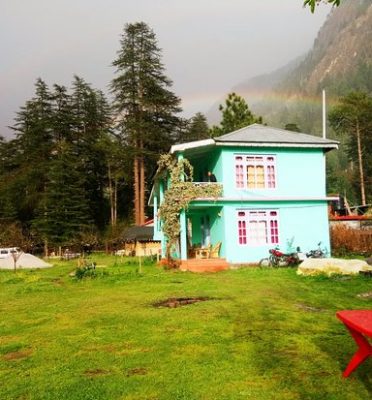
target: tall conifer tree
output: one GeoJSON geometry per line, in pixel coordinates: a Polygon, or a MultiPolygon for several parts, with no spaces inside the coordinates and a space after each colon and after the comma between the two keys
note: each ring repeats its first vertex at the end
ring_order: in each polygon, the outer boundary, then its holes
{"type": "Polygon", "coordinates": [[[80,77],[75,76],[73,82],[73,89],[71,97],[73,114],[73,131],[74,143],[77,149],[78,159],[78,163],[76,167],[84,177],[84,181],[83,185],[90,205],[90,216],[99,228],[103,228],[107,219],[104,211],[106,210],[104,194],[107,179],[105,158],[109,149],[101,146],[101,141],[108,133],[111,122],[111,112],[110,107],[103,93],[94,89],[80,77]]]}
{"type": "Polygon", "coordinates": [[[145,175],[145,167],[154,168],[158,153],[166,151],[172,143],[174,132],[180,121],[175,114],[180,111],[179,105],[181,100],[168,89],[171,85],[171,81],[164,75],[164,67],[161,61],[161,54],[154,32],[143,22],[126,25],[120,41],[121,47],[113,64],[116,69],[116,77],[112,80],[111,89],[114,95],[114,105],[117,113],[116,120],[123,142],[130,149],[133,156],[133,170],[135,221],[137,225],[144,223],[145,215],[145,192],[146,188],[145,175]]]}
{"type": "Polygon", "coordinates": [[[371,155],[372,149],[372,96],[364,92],[352,92],[340,99],[340,103],[333,109],[329,115],[330,125],[340,134],[348,134],[347,150],[350,161],[355,161],[358,166],[358,176],[357,180],[360,192],[360,200],[362,205],[366,205],[372,197],[372,181],[371,177],[372,169],[372,159],[371,155]]]}
{"type": "Polygon", "coordinates": [[[84,175],[78,170],[73,167],[77,164],[77,155],[72,144],[63,139],[56,146],[51,160],[47,176],[47,182],[43,198],[37,209],[37,215],[33,222],[34,227],[37,229],[44,239],[46,250],[48,242],[54,245],[64,245],[71,244],[79,238],[79,234],[83,232],[90,225],[88,200],[87,200],[84,189],[84,175]]]}
{"type": "Polygon", "coordinates": [[[15,152],[14,166],[11,179],[11,187],[15,187],[18,194],[16,201],[18,212],[18,216],[23,224],[29,224],[34,216],[34,211],[42,197],[45,187],[46,175],[48,168],[48,164],[53,145],[52,114],[53,116],[52,96],[48,87],[44,81],[39,78],[36,82],[35,87],[35,96],[25,104],[17,114],[16,123],[13,129],[16,133],[16,140],[13,144],[13,148],[15,152]]]}

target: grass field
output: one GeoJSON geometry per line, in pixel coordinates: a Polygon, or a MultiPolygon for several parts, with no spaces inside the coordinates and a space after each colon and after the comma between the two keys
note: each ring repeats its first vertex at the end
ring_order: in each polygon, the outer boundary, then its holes
{"type": "Polygon", "coordinates": [[[144,266],[141,274],[134,259],[121,264],[113,257],[93,256],[98,263],[107,267],[97,269],[97,278],[78,280],[69,276],[77,261],[59,262],[52,269],[32,271],[0,271],[0,399],[74,400],[127,399],[145,400],[284,399],[366,400],[372,397],[372,359],[367,360],[349,379],[342,379],[341,373],[355,350],[355,345],[343,326],[335,317],[336,310],[356,308],[371,309],[372,300],[358,295],[372,290],[370,277],[299,278],[293,269],[243,269],[203,275],[162,270],[152,264],[144,266]],[[210,300],[175,308],[153,307],[154,303],[172,297],[187,297],[206,296],[210,300]]]}

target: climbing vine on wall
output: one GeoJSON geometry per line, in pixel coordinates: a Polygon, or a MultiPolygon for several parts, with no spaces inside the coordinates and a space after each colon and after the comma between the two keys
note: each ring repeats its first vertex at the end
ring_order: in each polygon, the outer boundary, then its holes
{"type": "Polygon", "coordinates": [[[193,168],[189,161],[184,158],[177,161],[171,154],[161,156],[158,162],[159,168],[159,173],[165,173],[168,179],[168,186],[162,203],[159,208],[159,217],[162,221],[162,229],[167,239],[166,254],[169,260],[171,257],[171,251],[179,240],[180,234],[180,213],[182,209],[187,210],[190,202],[197,198],[216,198],[222,195],[222,185],[214,183],[206,183],[202,185],[195,184],[193,181],[193,168]]]}

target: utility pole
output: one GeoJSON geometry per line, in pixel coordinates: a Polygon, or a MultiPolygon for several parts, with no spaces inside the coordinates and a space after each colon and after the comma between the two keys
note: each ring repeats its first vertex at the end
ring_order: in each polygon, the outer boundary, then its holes
{"type": "Polygon", "coordinates": [[[324,89],[322,91],[322,131],[323,139],[326,139],[326,93],[324,89]]]}

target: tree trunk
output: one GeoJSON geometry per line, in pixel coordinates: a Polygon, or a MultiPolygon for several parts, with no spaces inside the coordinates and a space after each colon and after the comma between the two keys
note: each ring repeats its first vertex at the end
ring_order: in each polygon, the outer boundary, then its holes
{"type": "Polygon", "coordinates": [[[360,181],[361,197],[362,205],[366,205],[365,187],[364,178],[363,160],[362,156],[361,135],[359,121],[357,121],[356,128],[357,143],[358,157],[359,167],[360,177],[360,181]]]}
{"type": "MultiPolygon", "coordinates": [[[[145,222],[145,169],[144,160],[142,156],[140,158],[140,163],[139,167],[140,171],[140,200],[139,198],[140,206],[140,225],[143,225],[145,222]]],[[[143,146],[142,142],[141,141],[140,145],[142,150],[143,146]]]]}
{"type": "Polygon", "coordinates": [[[114,212],[113,195],[112,180],[111,167],[109,163],[108,165],[108,176],[109,192],[110,210],[110,218],[111,226],[113,226],[115,225],[114,220],[114,212]]]}
{"type": "Polygon", "coordinates": [[[44,241],[44,257],[47,258],[49,257],[48,240],[46,238],[44,241]]]}
{"type": "Polygon", "coordinates": [[[113,214],[114,218],[113,220],[115,226],[117,223],[117,201],[118,185],[118,181],[116,178],[114,181],[114,186],[113,203],[113,210],[114,210],[113,214]]]}
{"type": "Polygon", "coordinates": [[[139,160],[137,154],[134,159],[134,215],[135,225],[139,225],[140,223],[140,203],[139,172],[139,160]]]}

